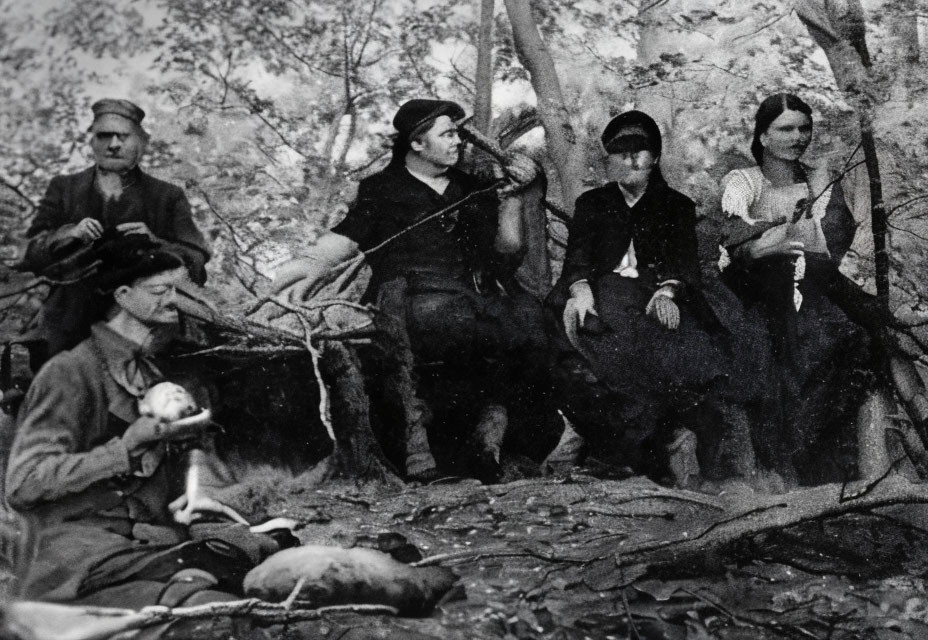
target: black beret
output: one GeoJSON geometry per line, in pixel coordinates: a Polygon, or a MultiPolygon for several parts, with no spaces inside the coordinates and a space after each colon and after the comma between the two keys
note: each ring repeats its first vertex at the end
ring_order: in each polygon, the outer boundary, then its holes
{"type": "Polygon", "coordinates": [[[99,264],[96,274],[95,284],[100,291],[107,293],[114,291],[120,286],[129,285],[137,279],[147,277],[186,266],[181,258],[144,234],[106,234],[95,243],[93,252],[99,264]]]}
{"type": "Polygon", "coordinates": [[[464,119],[465,113],[462,107],[456,103],[451,101],[428,99],[412,99],[401,105],[393,120],[393,124],[399,134],[399,138],[405,141],[419,128],[443,115],[447,115],[453,120],[464,119]]]}
{"type": "Polygon", "coordinates": [[[115,114],[126,118],[140,125],[145,116],[145,111],[130,101],[122,99],[105,98],[94,103],[91,107],[94,116],[94,120],[105,114],[115,114]]]}
{"type": "Polygon", "coordinates": [[[601,138],[602,144],[607,153],[618,153],[624,151],[637,151],[646,149],[651,151],[656,155],[661,154],[662,144],[661,134],[657,124],[651,117],[640,111],[633,110],[622,113],[611,120],[604,129],[601,138]]]}

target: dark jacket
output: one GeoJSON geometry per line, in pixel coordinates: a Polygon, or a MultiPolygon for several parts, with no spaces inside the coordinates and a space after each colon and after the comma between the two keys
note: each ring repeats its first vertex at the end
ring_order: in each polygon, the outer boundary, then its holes
{"type": "Polygon", "coordinates": [[[443,194],[439,194],[409,173],[403,165],[395,163],[360,182],[357,197],[345,218],[332,230],[353,239],[366,254],[373,271],[372,289],[394,278],[405,276],[412,272],[425,273],[466,281],[474,273],[497,270],[501,260],[493,250],[498,224],[498,199],[494,190],[474,196],[455,211],[423,224],[382,248],[377,248],[379,244],[429,215],[462,199],[486,186],[472,176],[453,168],[449,170],[450,183],[443,194]]]}
{"type": "Polygon", "coordinates": [[[661,283],[670,280],[679,282],[678,297],[684,297],[700,286],[700,271],[695,230],[695,205],[690,199],[669,187],[659,172],[655,172],[642,198],[631,209],[626,203],[617,183],[612,182],[584,193],[577,199],[574,216],[569,226],[569,237],[562,273],[549,298],[549,304],[561,308],[569,296],[569,286],[585,278],[592,283],[618,266],[633,241],[641,285],[656,290],[661,283]]]}
{"type": "MultiPolygon", "coordinates": [[[[130,361],[138,357],[140,347],[101,323],[93,327],[91,336],[76,347],[52,358],[35,378],[20,409],[16,435],[9,459],[6,487],[8,503],[23,515],[28,524],[31,552],[23,587],[25,596],[50,600],[75,599],[82,584],[101,560],[121,554],[128,561],[187,539],[187,530],[174,523],[167,505],[183,492],[185,458],[161,442],[150,447],[140,469],[133,465],[121,437],[129,425],[138,418],[137,398],[118,379],[130,361]]],[[[225,469],[214,457],[204,456],[199,485],[209,495],[224,484],[225,469]]]]}
{"type": "MultiPolygon", "coordinates": [[[[194,282],[201,285],[206,279],[205,264],[211,256],[206,241],[194,223],[189,204],[181,188],[153,177],[136,168],[131,171],[129,183],[118,200],[106,203],[94,186],[95,168],[91,167],[79,173],[54,177],[39,205],[35,218],[27,231],[28,245],[20,268],[40,272],[73,252],[81,243],[63,239],[62,234],[86,217],[98,219],[106,230],[126,222],[144,222],[155,236],[183,259],[194,282]]],[[[54,288],[45,303],[40,319],[40,337],[47,341],[50,355],[73,346],[88,335],[90,323],[100,319],[102,301],[95,301],[92,284],[78,283],[54,288]]]]}

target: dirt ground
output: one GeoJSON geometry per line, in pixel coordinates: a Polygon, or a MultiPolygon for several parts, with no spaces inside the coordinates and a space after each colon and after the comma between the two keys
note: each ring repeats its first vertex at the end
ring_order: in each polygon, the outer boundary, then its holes
{"type": "MultiPolygon", "coordinates": [[[[811,518],[796,526],[772,528],[693,555],[675,552],[681,542],[711,538],[740,514],[763,516],[766,509],[785,507],[800,497],[799,491],[775,497],[733,487],[719,495],[667,489],[642,478],[604,481],[578,471],[551,478],[534,477],[488,487],[472,481],[391,490],[345,483],[310,489],[304,477],[266,467],[257,470],[232,501],[253,523],[280,516],[298,521],[297,535],[303,543],[392,549],[398,559],[450,567],[459,577],[458,585],[428,618],[397,618],[383,615],[327,614],[320,620],[266,627],[254,632],[254,639],[362,640],[366,639],[437,640],[606,640],[610,639],[727,640],[779,638],[887,640],[928,638],[928,491],[910,483],[910,504],[811,518]],[[628,563],[629,550],[660,546],[660,567],[646,562],[628,563]]],[[[0,588],[10,587],[12,575],[0,574],[0,588]]],[[[809,501],[821,500],[822,493],[807,491],[809,501]]]]}
{"type": "MultiPolygon", "coordinates": [[[[551,479],[530,479],[488,487],[471,482],[413,488],[386,494],[344,486],[310,491],[297,480],[266,480],[266,486],[254,485],[247,496],[264,516],[288,516],[302,523],[297,533],[302,542],[374,547],[406,541],[431,562],[452,568],[461,579],[452,594],[430,617],[417,619],[350,615],[327,615],[323,620],[267,628],[270,637],[336,640],[376,638],[481,640],[486,638],[571,640],[748,638],[895,639],[928,637],[928,595],[924,578],[928,565],[928,520],[922,507],[909,505],[823,519],[745,539],[655,571],[643,566],[619,567],[624,548],[709,535],[733,503],[750,506],[753,495],[719,496],[668,490],[641,478],[612,481],[577,474],[551,479]]],[[[404,546],[400,554],[416,559],[416,551],[404,546]]]]}

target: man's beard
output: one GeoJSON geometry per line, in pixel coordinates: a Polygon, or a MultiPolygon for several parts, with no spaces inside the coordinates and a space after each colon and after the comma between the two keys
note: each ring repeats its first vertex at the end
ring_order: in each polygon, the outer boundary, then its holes
{"type": "Polygon", "coordinates": [[[647,186],[650,178],[651,170],[639,170],[641,169],[629,172],[619,180],[619,184],[627,189],[641,189],[647,186]]]}

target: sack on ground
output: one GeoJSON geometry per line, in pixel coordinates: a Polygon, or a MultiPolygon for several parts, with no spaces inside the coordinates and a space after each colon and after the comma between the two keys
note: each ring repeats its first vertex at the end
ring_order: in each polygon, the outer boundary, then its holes
{"type": "Polygon", "coordinates": [[[439,567],[412,567],[398,562],[385,553],[365,548],[346,549],[335,547],[310,545],[284,550],[273,555],[249,572],[244,581],[246,595],[274,602],[284,601],[290,595],[301,578],[306,579],[297,597],[298,602],[314,607],[344,604],[377,604],[396,607],[401,615],[424,615],[431,611],[443,595],[451,589],[458,578],[450,569],[439,567]]]}

